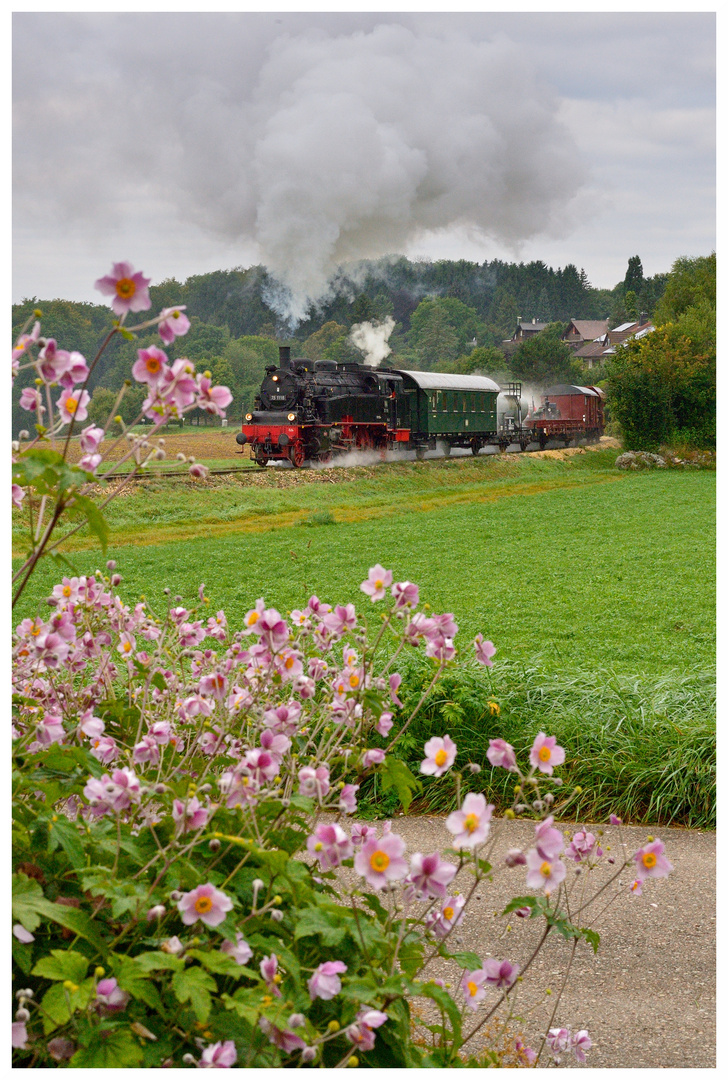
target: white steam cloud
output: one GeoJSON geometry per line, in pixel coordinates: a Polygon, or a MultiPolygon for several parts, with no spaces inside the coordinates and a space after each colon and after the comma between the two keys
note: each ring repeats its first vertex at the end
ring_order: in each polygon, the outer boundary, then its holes
{"type": "Polygon", "coordinates": [[[391,316],[387,316],[383,322],[373,321],[356,324],[351,327],[349,338],[350,343],[364,354],[363,363],[376,368],[393,351],[387,342],[395,326],[395,319],[391,316]]]}
{"type": "Polygon", "coordinates": [[[278,284],[268,296],[280,314],[295,323],[331,291],[336,269],[350,262],[404,251],[413,243],[452,228],[481,243],[487,259],[489,238],[516,251],[519,243],[538,234],[563,235],[575,225],[569,206],[585,179],[575,142],[559,117],[560,99],[536,74],[534,60],[501,34],[474,41],[458,18],[434,22],[415,16],[350,16],[369,23],[359,30],[341,20],[309,28],[294,17],[201,15],[22,15],[16,63],[19,185],[37,214],[89,226],[152,215],[166,221],[170,212],[247,253],[255,250],[278,284]],[[53,162],[53,190],[44,181],[45,170],[31,170],[29,161],[53,162]],[[47,106],[39,109],[33,89],[40,72],[47,106]],[[55,55],[63,34],[64,62],[55,55]]]}

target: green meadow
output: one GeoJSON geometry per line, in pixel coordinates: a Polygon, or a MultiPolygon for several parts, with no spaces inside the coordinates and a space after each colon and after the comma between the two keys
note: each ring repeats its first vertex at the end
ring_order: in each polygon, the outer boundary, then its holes
{"type": "MultiPolygon", "coordinates": [[[[376,620],[379,611],[358,588],[376,561],[420,586],[421,599],[435,611],[453,611],[463,652],[479,630],[499,649],[492,674],[478,669],[437,700],[402,744],[416,766],[422,737],[447,727],[482,762],[488,738],[499,734],[519,747],[544,728],[592,749],[579,757],[580,769],[602,747],[598,799],[593,784],[581,808],[598,814],[621,790],[621,810],[629,819],[710,823],[713,811],[715,596],[715,475],[709,472],[655,471],[626,474],[614,469],[615,449],[599,449],[557,459],[532,455],[442,459],[304,474],[271,469],[244,477],[219,477],[205,483],[149,481],[109,505],[109,550],[124,578],[120,591],[131,602],[143,594],[154,608],[164,604],[164,587],[191,604],[202,581],[212,609],[224,608],[233,627],[260,595],[283,613],[304,605],[311,592],[330,603],[354,601],[363,615],[376,620]],[[688,783],[678,768],[688,752],[694,745],[701,765],[688,783]],[[495,724],[485,703],[494,695],[503,711],[495,724]]],[[[35,612],[64,570],[45,561],[25,593],[14,618],[35,612]]],[[[91,540],[79,535],[66,555],[78,574],[104,568],[104,559],[91,540]]],[[[413,658],[406,677],[415,692],[422,666],[413,658]]]]}

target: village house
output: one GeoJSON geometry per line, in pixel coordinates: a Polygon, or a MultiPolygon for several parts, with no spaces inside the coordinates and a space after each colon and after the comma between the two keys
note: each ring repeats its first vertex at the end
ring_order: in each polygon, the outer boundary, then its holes
{"type": "Polygon", "coordinates": [[[574,352],[574,357],[579,359],[588,370],[603,363],[605,359],[614,354],[619,345],[633,338],[638,339],[655,330],[654,325],[650,322],[646,313],[642,313],[639,321],[632,321],[621,324],[613,329],[607,331],[592,341],[588,342],[574,352]]]}
{"type": "Polygon", "coordinates": [[[606,334],[608,330],[608,320],[591,320],[571,319],[562,336],[562,341],[571,346],[579,347],[587,343],[592,342],[606,334]]]}

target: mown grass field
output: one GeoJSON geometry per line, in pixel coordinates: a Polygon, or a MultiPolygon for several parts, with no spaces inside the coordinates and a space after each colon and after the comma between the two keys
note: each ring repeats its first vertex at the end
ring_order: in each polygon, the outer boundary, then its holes
{"type": "MultiPolygon", "coordinates": [[[[614,448],[577,453],[453,459],[301,473],[271,469],[205,481],[150,482],[110,504],[110,551],[125,579],[120,591],[132,601],[143,593],[155,607],[162,604],[165,585],[192,604],[202,580],[214,611],[222,606],[234,626],[260,595],[283,612],[304,604],[312,591],[328,602],[354,601],[362,613],[376,619],[377,611],[358,587],[375,561],[420,585],[421,597],[436,611],[453,611],[459,624],[462,649],[478,630],[495,642],[499,653],[492,677],[481,671],[463,703],[457,686],[418,724],[417,740],[447,724],[479,761],[484,757],[485,732],[523,744],[546,724],[579,751],[580,768],[599,763],[601,796],[583,804],[595,813],[620,790],[625,817],[705,823],[712,819],[714,723],[713,719],[715,474],[704,472],[658,471],[626,474],[614,469],[614,448]],[[504,707],[496,731],[484,703],[490,694],[504,707]],[[684,766],[690,754],[697,754],[695,772],[684,766]]],[[[46,562],[23,597],[20,615],[32,613],[62,572],[46,562]]],[[[90,539],[78,536],[67,554],[79,573],[103,567],[104,561],[90,539]]]]}

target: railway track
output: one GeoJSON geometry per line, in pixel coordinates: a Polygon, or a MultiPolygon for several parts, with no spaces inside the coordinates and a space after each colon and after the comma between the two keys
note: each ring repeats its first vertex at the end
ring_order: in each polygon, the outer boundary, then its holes
{"type": "MultiPolygon", "coordinates": [[[[129,480],[133,482],[181,479],[190,479],[189,470],[185,468],[172,471],[147,471],[129,476],[129,480]]],[[[268,466],[264,469],[240,465],[227,468],[209,469],[208,476],[217,476],[247,474],[252,477],[259,476],[268,471],[274,471],[282,466],[268,466]]],[[[425,458],[425,460],[452,460],[463,457],[470,457],[470,453],[455,454],[449,455],[442,453],[425,458]]],[[[539,445],[533,443],[533,449],[506,451],[510,455],[528,454],[541,452],[539,445]]],[[[320,470],[332,468],[351,468],[356,467],[356,462],[348,466],[335,465],[321,466],[320,470]]],[[[402,458],[392,462],[378,461],[375,464],[392,464],[410,460],[410,458],[402,458]]],[[[494,454],[481,454],[481,457],[501,456],[498,452],[494,454]]],[[[564,447],[551,445],[545,449],[563,449],[564,447]]],[[[301,470],[296,470],[304,473],[310,471],[309,467],[304,466],[301,470]]],[[[370,465],[376,462],[362,461],[361,465],[370,465]]],[[[286,472],[292,471],[285,468],[286,472]]]]}

